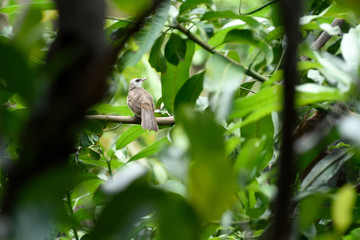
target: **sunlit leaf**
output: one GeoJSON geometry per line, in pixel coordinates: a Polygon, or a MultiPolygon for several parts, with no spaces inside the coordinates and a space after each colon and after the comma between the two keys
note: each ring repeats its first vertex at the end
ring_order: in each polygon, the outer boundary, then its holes
{"type": "Polygon", "coordinates": [[[185,59],[175,66],[171,64],[168,64],[166,73],[162,73],[161,77],[162,91],[162,95],[165,106],[168,111],[173,112],[174,104],[175,99],[176,95],[185,82],[189,79],[189,75],[191,63],[195,48],[195,44],[191,41],[187,40],[186,45],[187,43],[185,59]]]}
{"type": "Polygon", "coordinates": [[[32,7],[34,7],[43,10],[51,10],[55,9],[55,4],[51,2],[31,2],[33,3],[23,4],[15,4],[7,6],[0,8],[0,13],[10,14],[18,12],[26,6],[29,5],[32,7]]]}
{"type": "Polygon", "coordinates": [[[264,52],[267,64],[271,63],[273,59],[273,52],[270,46],[263,40],[256,38],[253,31],[248,29],[236,29],[229,31],[225,37],[223,43],[238,43],[255,46],[264,52]]]}
{"type": "Polygon", "coordinates": [[[356,199],[357,195],[356,191],[354,187],[350,185],[346,185],[339,189],[334,198],[334,200],[332,208],[332,216],[335,229],[340,233],[344,232],[348,229],[351,224],[353,220],[353,209],[356,199]]]}
{"type": "Polygon", "coordinates": [[[233,195],[234,180],[230,163],[225,156],[225,147],[223,139],[223,128],[216,124],[212,116],[208,113],[199,113],[195,112],[190,108],[183,108],[179,113],[177,119],[183,127],[191,143],[192,161],[189,176],[189,189],[191,201],[204,220],[214,219],[218,219],[226,208],[230,206],[233,195]]]}
{"type": "Polygon", "coordinates": [[[132,161],[147,157],[152,155],[160,151],[162,147],[167,146],[165,145],[169,144],[169,139],[168,141],[167,137],[165,137],[163,138],[149,146],[142,150],[138,153],[132,157],[131,157],[129,161],[132,161]]]}
{"type": "Polygon", "coordinates": [[[135,125],[133,126],[132,126],[123,133],[121,134],[119,138],[116,142],[116,149],[120,149],[125,147],[126,146],[131,142],[138,138],[139,136],[145,132],[147,131],[144,129],[139,125],[135,125]]]}
{"type": "Polygon", "coordinates": [[[341,49],[342,55],[346,62],[350,67],[351,71],[353,71],[355,74],[359,72],[360,62],[360,27],[358,26],[355,28],[351,28],[348,33],[343,36],[341,43],[341,49]]]}
{"type": "Polygon", "coordinates": [[[213,99],[213,103],[212,108],[216,111],[218,119],[222,119],[226,118],[230,111],[234,94],[238,87],[244,80],[244,69],[241,67],[230,62],[221,56],[214,54],[210,58],[207,62],[204,83],[204,89],[214,94],[213,99]]]}

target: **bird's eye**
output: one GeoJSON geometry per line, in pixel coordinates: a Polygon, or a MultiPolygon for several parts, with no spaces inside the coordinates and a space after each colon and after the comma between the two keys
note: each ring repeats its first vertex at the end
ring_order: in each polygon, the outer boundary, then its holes
{"type": "Polygon", "coordinates": [[[134,80],[137,82],[138,82],[141,80],[139,79],[134,80]]]}

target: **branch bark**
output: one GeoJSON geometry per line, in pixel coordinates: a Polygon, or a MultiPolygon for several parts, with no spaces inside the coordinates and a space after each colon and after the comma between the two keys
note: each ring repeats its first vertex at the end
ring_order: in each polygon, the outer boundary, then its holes
{"type": "MultiPolygon", "coordinates": [[[[84,117],[87,119],[92,120],[97,120],[118,123],[137,124],[141,124],[141,122],[140,118],[136,117],[128,116],[123,116],[105,115],[89,115],[84,117]]],[[[175,118],[173,117],[157,117],[156,120],[158,125],[174,125],[175,123],[175,118]]]]}
{"type": "MultiPolygon", "coordinates": [[[[311,46],[313,48],[317,50],[319,50],[329,41],[332,36],[333,35],[329,35],[327,32],[323,31],[321,34],[311,46]]],[[[344,19],[335,18],[331,24],[333,27],[337,26],[341,27],[345,21],[344,19]]]]}

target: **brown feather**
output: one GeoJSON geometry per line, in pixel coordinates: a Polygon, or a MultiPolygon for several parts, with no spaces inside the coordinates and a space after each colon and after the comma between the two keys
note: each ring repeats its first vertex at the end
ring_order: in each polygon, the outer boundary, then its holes
{"type": "Polygon", "coordinates": [[[149,93],[144,89],[140,87],[131,87],[128,93],[127,101],[128,105],[135,115],[141,118],[141,124],[142,128],[149,130],[158,131],[158,127],[155,116],[154,115],[154,108],[153,99],[150,93],[149,93]]]}

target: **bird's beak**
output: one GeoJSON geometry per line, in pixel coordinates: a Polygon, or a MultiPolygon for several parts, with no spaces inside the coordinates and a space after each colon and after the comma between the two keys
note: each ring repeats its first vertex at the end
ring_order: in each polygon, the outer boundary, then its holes
{"type": "Polygon", "coordinates": [[[147,78],[143,78],[142,77],[141,82],[145,82],[143,81],[147,80],[147,78]]]}

